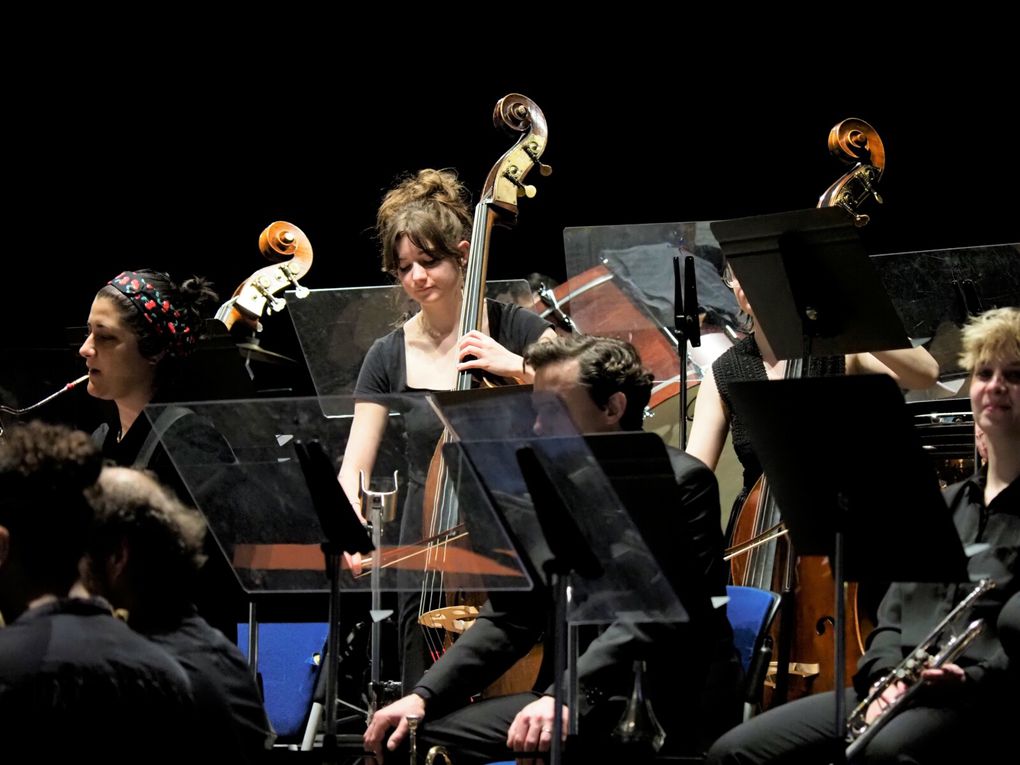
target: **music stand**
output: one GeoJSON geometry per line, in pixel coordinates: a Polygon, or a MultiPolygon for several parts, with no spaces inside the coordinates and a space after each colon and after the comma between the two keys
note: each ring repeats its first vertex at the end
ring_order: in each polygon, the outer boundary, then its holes
{"type": "MultiPolygon", "coordinates": [[[[257,635],[254,604],[293,600],[298,593],[324,599],[336,584],[328,574],[321,545],[324,536],[335,541],[354,532],[332,527],[348,503],[339,488],[335,474],[349,436],[354,400],[346,397],[194,402],[185,405],[191,414],[161,434],[161,441],[189,494],[191,503],[203,514],[218,549],[224,555],[251,604],[251,635],[257,635]],[[320,442],[327,457],[318,456],[313,487],[309,485],[300,462],[299,442],[309,443],[314,439],[320,442]],[[221,448],[220,460],[196,448],[196,435],[209,434],[221,448]],[[326,494],[325,505],[334,507],[334,513],[326,513],[316,488],[326,494]]],[[[462,591],[530,589],[532,585],[507,540],[497,532],[499,525],[482,495],[477,500],[465,503],[463,515],[479,528],[494,528],[484,537],[492,546],[482,550],[479,538],[465,540],[431,568],[441,570],[447,581],[462,591]]],[[[346,568],[339,571],[340,590],[420,591],[429,546],[424,543],[400,544],[384,539],[369,574],[356,577],[346,568]]],[[[388,422],[375,465],[380,470],[406,469],[406,439],[400,417],[387,417],[388,422]]],[[[431,411],[421,395],[391,396],[378,401],[392,413],[415,406],[431,411]]],[[[148,406],[146,415],[155,422],[167,405],[148,406]]],[[[251,663],[257,662],[257,645],[249,653],[251,663]]]]}
{"type": "MultiPolygon", "coordinates": [[[[702,603],[684,598],[692,593],[674,577],[678,557],[674,546],[668,559],[654,555],[652,537],[629,511],[639,512],[641,501],[623,506],[614,486],[589,448],[587,440],[578,437],[559,399],[552,394],[504,389],[495,392],[472,391],[431,394],[446,424],[459,440],[444,447],[450,467],[477,475],[509,537],[538,582],[543,582],[557,596],[555,704],[562,704],[564,677],[569,677],[567,702],[573,732],[577,705],[572,656],[567,668],[566,625],[583,623],[689,621],[688,610],[711,606],[707,592],[702,603]],[[506,438],[494,439],[491,434],[508,432],[493,425],[498,422],[519,424],[506,438]],[[541,437],[530,430],[539,417],[541,421],[541,437]],[[569,605],[565,594],[568,580],[572,590],[569,605]]],[[[637,443],[657,446],[661,459],[656,473],[660,480],[644,482],[643,500],[654,502],[653,496],[678,489],[663,444],[654,434],[619,434],[628,441],[613,450],[605,440],[601,452],[640,460],[647,450],[634,448],[637,443]]],[[[559,722],[552,738],[553,762],[559,762],[559,722]]],[[[487,533],[468,524],[470,533],[487,533]]]]}
{"type": "Polygon", "coordinates": [[[846,718],[844,706],[844,583],[849,580],[962,582],[968,580],[966,555],[940,493],[935,473],[924,455],[898,386],[886,375],[859,376],[731,383],[731,394],[766,473],[797,554],[829,555],[833,562],[836,602],[836,735],[842,740],[846,718]],[[851,401],[855,410],[870,412],[867,426],[842,411],[851,401]]]}
{"type": "Polygon", "coordinates": [[[821,208],[716,222],[710,225],[754,310],[756,319],[779,360],[875,351],[911,347],[898,315],[861,243],[851,219],[840,208],[821,208]]]}

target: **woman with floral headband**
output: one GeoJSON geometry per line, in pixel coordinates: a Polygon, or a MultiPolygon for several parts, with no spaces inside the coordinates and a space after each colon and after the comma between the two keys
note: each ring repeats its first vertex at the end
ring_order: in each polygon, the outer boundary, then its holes
{"type": "Polygon", "coordinates": [[[116,404],[116,417],[94,434],[105,457],[120,465],[154,469],[166,483],[176,484],[157,451],[150,424],[142,414],[143,407],[164,396],[180,369],[181,362],[196,348],[203,321],[199,311],[205,304],[215,304],[216,296],[204,280],[194,277],[177,286],[166,273],[148,270],[122,272],[99,290],[92,304],[88,320],[88,336],[78,352],[85,360],[89,377],[87,389],[91,396],[116,404]]]}
{"type": "MultiPolygon", "coordinates": [[[[189,491],[159,439],[172,430],[175,442],[187,444],[189,460],[203,464],[231,461],[230,448],[208,421],[184,406],[167,406],[152,424],[143,411],[148,404],[174,400],[172,392],[176,381],[185,374],[183,364],[199,343],[203,322],[201,309],[218,301],[206,280],[190,278],[179,286],[165,273],[150,270],[124,271],[98,290],[88,317],[88,335],[79,351],[88,369],[88,394],[113,404],[108,421],[92,434],[106,459],[118,465],[149,470],[186,502],[191,500],[189,491]]],[[[237,617],[242,613],[243,597],[225,558],[207,534],[207,562],[200,573],[196,599],[200,615],[230,638],[236,637],[237,617]]]]}

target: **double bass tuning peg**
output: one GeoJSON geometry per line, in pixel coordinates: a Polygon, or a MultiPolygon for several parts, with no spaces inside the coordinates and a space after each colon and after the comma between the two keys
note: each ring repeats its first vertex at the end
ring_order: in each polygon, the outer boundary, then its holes
{"type": "Polygon", "coordinates": [[[551,175],[553,170],[551,166],[541,162],[537,145],[533,143],[524,147],[524,150],[537,166],[541,175],[546,178],[551,175]]]}

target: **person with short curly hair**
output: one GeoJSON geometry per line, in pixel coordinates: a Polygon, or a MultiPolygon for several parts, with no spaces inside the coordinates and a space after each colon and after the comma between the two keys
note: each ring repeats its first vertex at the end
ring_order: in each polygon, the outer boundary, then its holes
{"type": "Polygon", "coordinates": [[[215,762],[259,762],[274,736],[246,660],[237,647],[198,614],[192,601],[198,573],[204,561],[205,522],[198,513],[182,504],[151,475],[130,468],[106,467],[88,497],[96,513],[82,567],[84,586],[126,612],[129,625],[163,648],[183,666],[191,682],[198,711],[196,725],[206,743],[204,751],[215,762]]]}
{"type": "Polygon", "coordinates": [[[0,608],[11,623],[0,631],[0,728],[5,756],[14,761],[54,761],[68,757],[95,756],[106,762],[174,761],[199,742],[193,732],[193,699],[187,674],[168,654],[114,618],[110,604],[101,598],[69,597],[93,513],[85,495],[100,473],[101,456],[87,435],[64,427],[34,423],[10,429],[0,441],[0,608]]]}

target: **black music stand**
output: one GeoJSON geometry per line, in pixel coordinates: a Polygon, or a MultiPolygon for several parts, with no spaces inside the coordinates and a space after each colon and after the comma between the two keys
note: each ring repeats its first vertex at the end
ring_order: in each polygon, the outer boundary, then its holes
{"type": "Polygon", "coordinates": [[[896,382],[883,375],[731,383],[732,397],[763,465],[797,554],[827,555],[832,559],[836,590],[836,733],[841,740],[845,729],[844,668],[844,582],[851,580],[963,582],[968,580],[966,556],[939,490],[935,474],[924,454],[896,382]],[[871,415],[866,425],[841,411],[847,402],[871,415]]]}
{"type": "Polygon", "coordinates": [[[907,348],[911,346],[897,313],[862,246],[852,220],[840,208],[821,208],[716,222],[710,225],[754,310],[756,319],[779,360],[907,348]]]}

